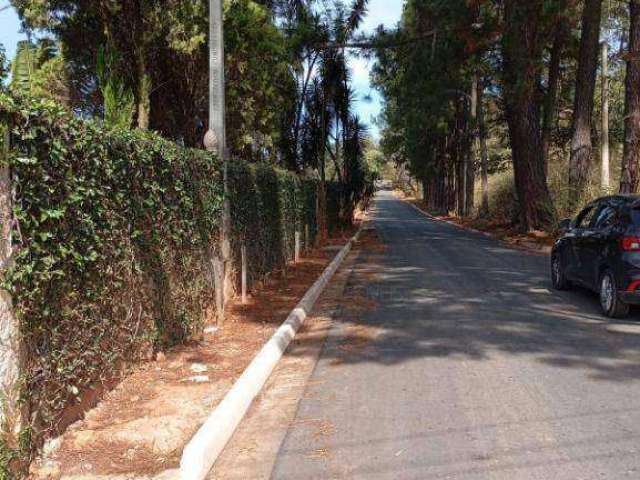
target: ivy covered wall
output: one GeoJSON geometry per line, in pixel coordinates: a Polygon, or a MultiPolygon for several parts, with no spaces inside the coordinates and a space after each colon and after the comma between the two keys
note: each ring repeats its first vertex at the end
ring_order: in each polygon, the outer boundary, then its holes
{"type": "Polygon", "coordinates": [[[88,388],[112,378],[123,366],[149,356],[154,349],[165,348],[196,333],[215,299],[207,259],[216,243],[223,195],[218,161],[204,151],[181,149],[154,134],[131,130],[104,131],[95,123],[83,121],[50,102],[19,103],[8,97],[0,97],[0,112],[5,123],[11,125],[9,154],[4,160],[10,168],[14,218],[12,228],[13,260],[3,276],[3,287],[10,292],[24,347],[21,386],[25,422],[19,444],[5,445],[4,464],[9,464],[12,456],[24,457],[30,452],[18,452],[57,432],[62,412],[77,401],[88,388]]]}
{"type": "MultiPolygon", "coordinates": [[[[25,422],[19,435],[0,435],[0,478],[8,478],[10,466],[27,463],[34,447],[44,439],[58,433],[63,412],[79,401],[85,391],[114,377],[125,367],[200,332],[204,320],[214,314],[215,295],[211,260],[218,246],[223,196],[220,162],[206,151],[181,148],[151,132],[103,129],[99,124],[78,118],[51,102],[18,100],[0,93],[0,122],[10,126],[10,149],[1,162],[9,168],[13,192],[12,261],[2,276],[2,285],[11,295],[24,349],[20,390],[25,422]]],[[[250,261],[249,278],[254,281],[292,259],[295,232],[309,232],[308,242],[315,241],[318,183],[268,165],[232,161],[229,167],[229,190],[231,209],[231,245],[236,267],[239,263],[240,245],[245,243],[250,261]]]]}

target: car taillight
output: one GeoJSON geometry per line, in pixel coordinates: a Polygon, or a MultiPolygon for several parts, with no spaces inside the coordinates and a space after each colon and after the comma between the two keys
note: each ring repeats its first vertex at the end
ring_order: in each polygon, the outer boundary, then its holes
{"type": "Polygon", "coordinates": [[[636,252],[640,251],[640,238],[633,236],[624,236],[621,242],[623,250],[629,252],[636,252]]]}

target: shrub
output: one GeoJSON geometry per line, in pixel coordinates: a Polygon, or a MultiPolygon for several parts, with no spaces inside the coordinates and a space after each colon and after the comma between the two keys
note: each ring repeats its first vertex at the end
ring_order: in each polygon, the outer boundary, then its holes
{"type": "Polygon", "coordinates": [[[36,441],[57,432],[63,411],[78,402],[84,391],[114,376],[121,367],[148,355],[155,348],[163,348],[188,338],[199,326],[214,297],[206,260],[216,243],[222,199],[219,164],[214,157],[202,151],[182,149],[152,133],[124,130],[105,131],[93,122],[80,120],[50,102],[18,102],[4,96],[0,98],[0,113],[12,125],[9,164],[15,194],[13,235],[14,243],[13,265],[4,273],[4,287],[11,293],[26,349],[23,395],[36,441]]]}
{"type": "MultiPolygon", "coordinates": [[[[205,151],[181,148],[154,133],[121,129],[107,130],[97,123],[80,119],[50,101],[18,99],[0,93],[0,125],[10,125],[10,154],[2,160],[10,170],[13,191],[13,261],[3,274],[2,285],[12,297],[25,348],[21,391],[27,422],[18,441],[0,433],[0,479],[9,478],[9,467],[21,455],[25,466],[36,445],[67,427],[70,408],[79,405],[85,393],[118,376],[127,366],[199,333],[204,320],[214,312],[215,294],[211,260],[218,249],[224,189],[218,159],[205,151]]],[[[250,259],[250,278],[255,281],[269,272],[282,267],[293,257],[295,233],[309,231],[309,242],[315,239],[317,227],[316,210],[318,183],[266,164],[251,165],[241,161],[231,161],[228,170],[231,217],[230,245],[237,264],[241,243],[246,245],[250,259]]]]}
{"type": "MultiPolygon", "coordinates": [[[[516,224],[519,219],[519,204],[515,188],[512,168],[494,174],[489,177],[489,209],[492,219],[502,224],[516,224]]],[[[482,198],[481,182],[476,182],[475,200],[477,210],[482,198]]]]}
{"type": "Polygon", "coordinates": [[[267,273],[282,267],[294,257],[295,231],[304,235],[306,230],[309,232],[308,242],[314,242],[316,235],[316,204],[317,182],[300,178],[293,173],[275,168],[267,164],[251,164],[236,161],[229,164],[229,190],[231,210],[232,228],[231,242],[237,266],[240,260],[241,244],[245,245],[248,257],[249,279],[255,281],[261,278],[267,273]]]}

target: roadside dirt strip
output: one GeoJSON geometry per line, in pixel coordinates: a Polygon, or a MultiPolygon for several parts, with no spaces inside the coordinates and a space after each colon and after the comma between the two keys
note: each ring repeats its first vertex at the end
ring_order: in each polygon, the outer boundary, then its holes
{"type": "Polygon", "coordinates": [[[344,245],[331,263],[299,302],[273,336],[262,348],[183,450],[180,466],[179,476],[180,480],[203,480],[242,420],[254,399],[260,392],[298,331],[314,308],[316,302],[346,258],[358,236],[359,232],[344,245]]]}
{"type": "MultiPolygon", "coordinates": [[[[379,332],[374,328],[358,322],[363,313],[376,309],[376,302],[364,294],[363,286],[374,280],[375,270],[374,262],[385,248],[373,229],[364,229],[350,254],[319,302],[312,317],[307,320],[303,328],[289,348],[211,471],[206,480],[266,480],[272,478],[275,463],[286,437],[293,427],[308,428],[309,434],[319,442],[318,448],[308,454],[322,458],[325,452],[320,445],[340,427],[320,418],[296,418],[301,401],[322,396],[323,382],[311,380],[321,354],[331,351],[332,361],[337,367],[346,354],[366,352],[370,343],[379,332]]],[[[298,478],[307,478],[303,471],[298,478]]]]}
{"type": "Polygon", "coordinates": [[[224,327],[208,327],[203,337],[166,354],[160,354],[154,359],[129,371],[120,384],[80,421],[71,426],[62,436],[48,442],[40,459],[33,463],[30,478],[38,480],[91,480],[178,479],[178,467],[184,446],[205,421],[252,360],[315,281],[354,232],[350,231],[330,240],[327,248],[307,253],[299,265],[290,265],[285,272],[274,273],[250,296],[248,305],[233,304],[224,327]]]}
{"type": "Polygon", "coordinates": [[[308,319],[268,381],[262,392],[257,398],[238,429],[214,466],[208,478],[210,480],[225,480],[268,479],[271,474],[278,452],[289,426],[294,419],[299,400],[304,396],[310,377],[326,339],[334,317],[339,314],[340,304],[347,282],[360,255],[357,245],[344,262],[343,266],[323,295],[312,317],[308,319]]]}
{"type": "Polygon", "coordinates": [[[424,202],[413,197],[407,197],[400,192],[396,192],[394,196],[406,202],[429,219],[445,223],[460,229],[471,232],[500,241],[511,248],[522,250],[531,253],[546,255],[550,254],[554,240],[553,236],[545,232],[535,231],[524,233],[514,230],[513,226],[499,223],[495,223],[489,220],[475,217],[463,218],[447,215],[442,216],[434,215],[428,212],[425,207],[424,202]]]}

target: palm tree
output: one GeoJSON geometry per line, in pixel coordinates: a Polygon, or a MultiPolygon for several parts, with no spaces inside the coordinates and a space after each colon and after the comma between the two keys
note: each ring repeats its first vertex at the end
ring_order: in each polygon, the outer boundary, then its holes
{"type": "Polygon", "coordinates": [[[104,102],[104,109],[103,116],[105,125],[109,127],[118,128],[126,128],[131,126],[132,121],[135,108],[135,100],[134,95],[123,79],[115,70],[116,66],[120,60],[119,55],[116,51],[112,49],[108,50],[102,47],[98,51],[97,67],[96,72],[97,73],[98,85],[102,94],[104,102]]]}
{"type": "MultiPolygon", "coordinates": [[[[364,17],[368,0],[355,0],[348,9],[338,2],[334,9],[320,13],[313,6],[313,0],[274,1],[274,8],[278,9],[284,19],[284,31],[288,32],[295,58],[291,61],[298,84],[298,98],[296,104],[294,121],[291,133],[292,157],[301,159],[299,168],[310,167],[317,169],[321,186],[318,217],[320,221],[325,217],[326,205],[325,199],[327,170],[331,168],[335,178],[344,186],[350,176],[348,170],[351,164],[346,161],[347,141],[354,138],[351,131],[354,101],[347,56],[344,45],[353,38],[364,17]]],[[[326,226],[318,225],[321,238],[326,235],[326,226]]]]}
{"type": "Polygon", "coordinates": [[[55,57],[58,52],[57,46],[52,39],[44,38],[34,42],[30,39],[18,42],[15,56],[11,66],[11,87],[15,89],[22,90],[28,89],[31,85],[35,75],[42,67],[47,62],[55,57]]]}

